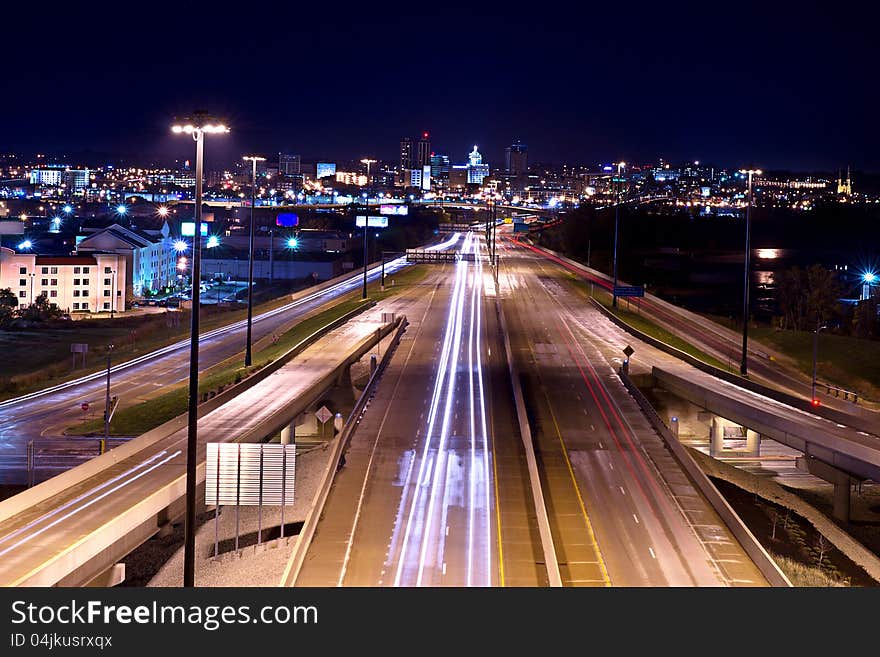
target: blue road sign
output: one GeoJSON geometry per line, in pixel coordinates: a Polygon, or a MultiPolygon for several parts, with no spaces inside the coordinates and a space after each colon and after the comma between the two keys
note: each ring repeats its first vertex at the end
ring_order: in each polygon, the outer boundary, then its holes
{"type": "Polygon", "coordinates": [[[644,297],[644,288],[637,286],[616,286],[614,289],[614,295],[618,297],[644,297]]]}

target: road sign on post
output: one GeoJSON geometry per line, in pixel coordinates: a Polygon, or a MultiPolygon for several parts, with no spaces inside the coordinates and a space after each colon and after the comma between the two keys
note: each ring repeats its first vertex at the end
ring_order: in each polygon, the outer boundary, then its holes
{"type": "Polygon", "coordinates": [[[81,409],[83,412],[87,412],[89,410],[89,406],[90,407],[88,402],[83,402],[81,405],[81,409]]]}
{"type": "Polygon", "coordinates": [[[326,423],[333,415],[329,409],[325,406],[323,406],[316,412],[316,416],[321,423],[326,423]]]}
{"type": "Polygon", "coordinates": [[[616,286],[614,289],[614,295],[618,297],[644,297],[644,288],[640,286],[616,286]]]}

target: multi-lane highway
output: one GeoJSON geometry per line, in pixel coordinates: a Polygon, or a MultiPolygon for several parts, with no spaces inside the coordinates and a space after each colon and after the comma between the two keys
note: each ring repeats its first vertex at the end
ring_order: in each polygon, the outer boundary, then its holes
{"type": "MultiPolygon", "coordinates": [[[[649,317],[659,325],[722,362],[728,364],[730,372],[738,375],[742,349],[742,334],[704,317],[649,294],[639,301],[639,312],[649,317]]],[[[812,392],[810,378],[783,363],[784,358],[751,339],[748,350],[748,369],[750,378],[770,387],[777,389],[805,400],[809,400],[812,392]]],[[[530,250],[596,284],[598,288],[610,292],[612,286],[610,277],[546,249],[540,248],[524,242],[517,242],[525,249],[530,250]]],[[[845,399],[822,394],[819,398],[823,405],[876,422],[879,414],[861,404],[855,404],[845,399]]]]}
{"type": "MultiPolygon", "coordinates": [[[[542,585],[547,583],[525,470],[495,316],[491,270],[479,259],[438,266],[447,279],[426,294],[421,312],[410,313],[410,327],[354,435],[342,470],[337,476],[296,585],[301,586],[455,586],[542,585]]],[[[480,256],[481,238],[469,233],[461,249],[480,256]]]]}
{"type": "Polygon", "coordinates": [[[541,461],[549,513],[565,585],[672,586],[766,585],[763,577],[666,448],[614,373],[628,339],[571,286],[562,267],[526,249],[505,245],[501,247],[503,263],[499,290],[506,308],[514,351],[524,378],[537,449],[541,461]]]}
{"type": "MultiPolygon", "coordinates": [[[[105,394],[105,373],[99,372],[51,388],[0,403],[0,484],[19,485],[27,483],[26,452],[28,441],[42,437],[60,436],[66,428],[81,419],[80,403],[88,402],[95,408],[103,409],[105,394]]],[[[164,387],[186,380],[189,372],[188,339],[114,366],[111,371],[111,395],[119,396],[121,406],[134,405],[155,394],[164,387]]],[[[342,277],[319,288],[296,294],[291,302],[254,317],[253,330],[254,341],[281,331],[310,313],[341,296],[359,290],[363,276],[355,274],[342,277]]],[[[246,322],[240,322],[204,333],[200,337],[200,368],[204,370],[243,351],[246,322]]],[[[398,270],[406,264],[402,258],[385,264],[386,275],[398,270]]],[[[372,281],[380,275],[380,267],[368,270],[368,276],[372,281]]]]}

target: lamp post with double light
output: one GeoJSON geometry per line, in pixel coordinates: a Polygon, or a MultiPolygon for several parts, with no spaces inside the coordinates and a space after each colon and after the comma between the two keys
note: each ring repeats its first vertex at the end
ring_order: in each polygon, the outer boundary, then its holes
{"type": "Polygon", "coordinates": [[[748,370],[747,356],[749,309],[750,263],[750,243],[752,195],[752,185],[753,175],[761,175],[762,171],[759,169],[741,169],[739,173],[748,175],[747,209],[746,214],[746,235],[744,274],[743,309],[743,329],[741,363],[740,370],[742,376],[747,376],[748,370]]]}
{"type": "Polygon", "coordinates": [[[195,199],[194,216],[195,226],[192,249],[192,262],[191,279],[192,283],[190,361],[188,403],[187,457],[186,468],[186,505],[184,559],[184,587],[194,587],[195,571],[195,524],[197,443],[198,369],[200,291],[200,264],[204,139],[206,134],[222,134],[230,131],[225,125],[201,111],[197,111],[190,117],[176,122],[171,128],[173,133],[191,135],[196,147],[195,170],[195,199]]]}
{"type": "Polygon", "coordinates": [[[248,161],[252,163],[252,180],[249,237],[248,278],[248,298],[246,341],[245,366],[249,367],[252,363],[252,299],[254,256],[255,226],[255,221],[254,217],[255,209],[256,185],[256,176],[257,162],[264,161],[266,158],[255,155],[243,156],[243,161],[248,161]]]}
{"type": "Polygon", "coordinates": [[[618,285],[618,236],[619,216],[620,192],[622,183],[621,172],[626,165],[625,161],[616,163],[617,168],[617,172],[615,180],[616,184],[615,209],[614,235],[613,254],[613,275],[612,306],[616,309],[618,305],[616,292],[618,285]]]}

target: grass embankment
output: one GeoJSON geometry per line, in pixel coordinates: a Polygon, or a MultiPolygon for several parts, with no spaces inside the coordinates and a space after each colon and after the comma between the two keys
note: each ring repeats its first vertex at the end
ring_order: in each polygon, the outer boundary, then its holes
{"type": "MultiPolygon", "coordinates": [[[[0,348],[5,356],[0,361],[0,400],[17,396],[103,369],[106,365],[107,344],[114,344],[113,362],[118,363],[145,354],[183,339],[189,335],[190,310],[135,315],[120,314],[114,319],[83,319],[57,326],[11,331],[0,331],[0,348]],[[71,343],[87,343],[89,347],[85,368],[72,369],[71,343]]],[[[230,309],[207,306],[202,308],[201,331],[205,332],[245,319],[246,308],[230,309]]],[[[290,302],[290,291],[277,290],[270,291],[280,295],[254,305],[254,314],[260,314],[290,302]]]]}
{"type": "MultiPolygon", "coordinates": [[[[723,370],[730,371],[730,366],[661,327],[639,312],[630,309],[634,307],[638,308],[637,302],[628,303],[624,300],[619,299],[619,304],[617,309],[612,308],[612,296],[603,289],[593,288],[592,297],[611,313],[630,326],[668,345],[686,353],[708,364],[723,370]],[[625,309],[624,305],[629,305],[629,309],[625,309]]],[[[587,296],[591,296],[591,287],[589,283],[577,278],[572,275],[572,282],[587,296]]]]}
{"type": "MultiPolygon", "coordinates": [[[[830,334],[821,331],[818,342],[817,377],[819,381],[834,384],[847,390],[858,392],[860,396],[875,400],[880,398],[880,341],[830,334]]],[[[769,328],[758,328],[751,331],[755,340],[791,358],[798,370],[808,376],[812,376],[813,341],[815,335],[809,331],[779,331],[769,328]]]]}
{"type": "MultiPolygon", "coordinates": [[[[201,373],[199,383],[199,394],[201,399],[223,391],[227,386],[237,383],[275,360],[310,334],[357,308],[362,303],[359,292],[346,296],[338,303],[300,322],[279,337],[277,342],[253,353],[253,365],[247,369],[241,365],[242,357],[238,355],[215,365],[201,373]]],[[[185,412],[187,408],[188,389],[186,384],[178,384],[162,395],[116,412],[111,422],[110,431],[113,435],[135,436],[144,433],[185,412]]],[[[416,284],[427,274],[427,268],[417,267],[396,275],[394,288],[386,286],[385,292],[379,290],[378,284],[368,284],[368,299],[380,301],[398,293],[408,285],[416,284]]],[[[75,425],[67,430],[67,435],[85,435],[103,431],[103,422],[100,418],[75,425]]]]}

